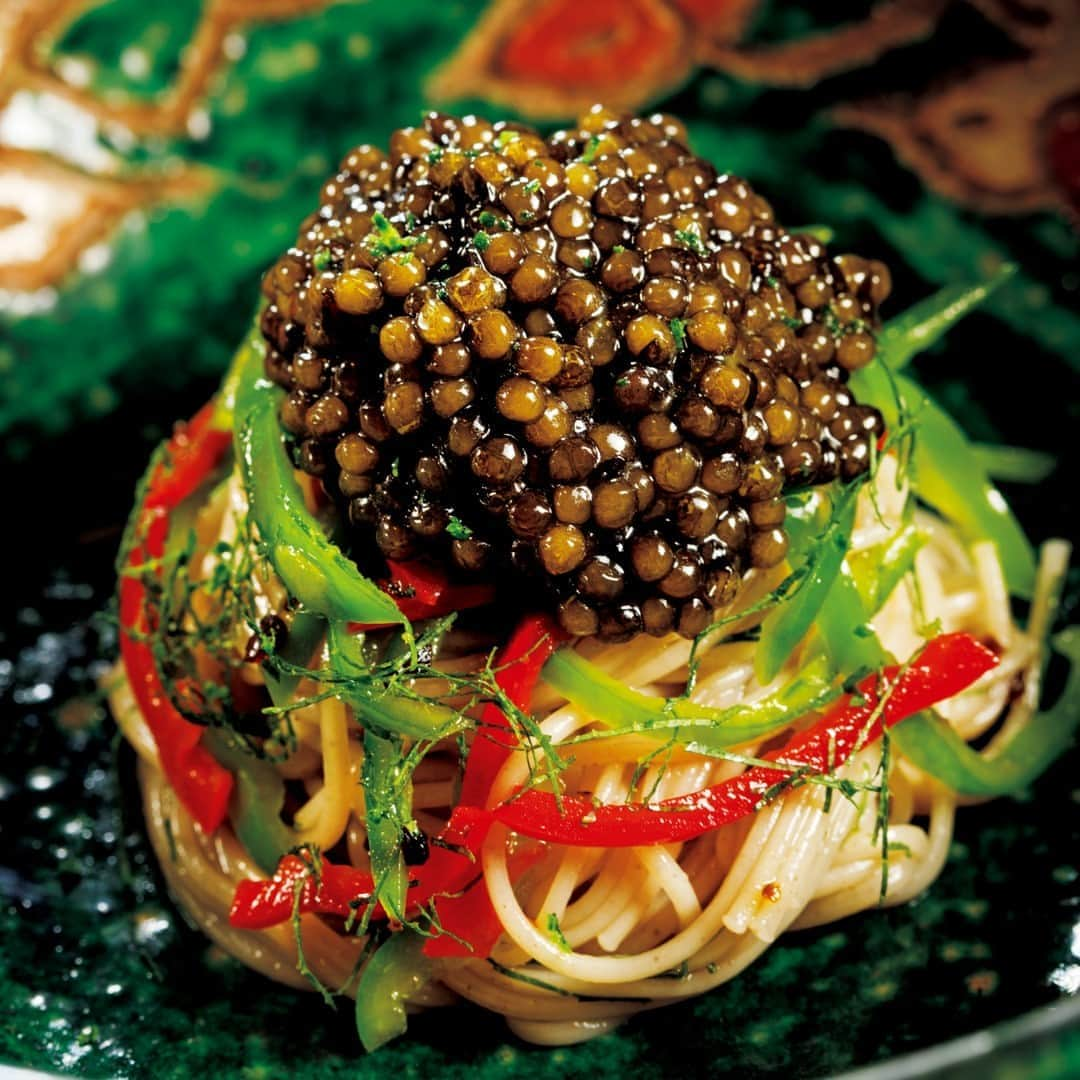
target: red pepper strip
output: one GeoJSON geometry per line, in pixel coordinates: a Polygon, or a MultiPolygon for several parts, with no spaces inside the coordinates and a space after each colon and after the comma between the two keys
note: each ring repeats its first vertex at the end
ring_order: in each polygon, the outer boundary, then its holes
{"type": "Polygon", "coordinates": [[[399,589],[423,606],[433,606],[450,587],[444,571],[432,564],[419,559],[402,562],[388,559],[387,564],[390,571],[390,581],[399,589]]]}
{"type": "Polygon", "coordinates": [[[371,874],[348,867],[322,860],[318,883],[308,862],[296,855],[289,854],[282,857],[272,879],[259,881],[245,880],[238,883],[229,916],[230,926],[246,929],[262,929],[279,924],[290,917],[296,900],[297,883],[301,883],[298,904],[300,911],[347,916],[354,910],[350,905],[354,901],[361,904],[371,896],[374,888],[371,874]]]}
{"type": "MultiPolygon", "coordinates": [[[[306,864],[294,855],[284,857],[271,881],[245,881],[238,884],[230,914],[230,924],[238,928],[261,929],[290,919],[293,910],[295,882],[305,878],[298,905],[301,912],[349,915],[350,902],[370,896],[375,889],[371,874],[352,868],[322,862],[321,886],[317,888],[306,864]]],[[[435,897],[441,921],[444,903],[450,902],[480,874],[476,858],[492,819],[482,812],[476,820],[454,820],[442,834],[442,840],[471,851],[473,857],[436,845],[427,863],[410,871],[409,913],[435,897]]],[[[496,681],[514,704],[523,709],[528,708],[543,665],[564,636],[549,616],[531,615],[524,618],[496,660],[496,681]]],[[[473,742],[463,780],[461,803],[484,804],[495,776],[513,746],[509,722],[497,705],[489,704],[483,712],[483,732],[473,742]],[[487,737],[491,731],[501,738],[499,742],[487,737]]],[[[486,920],[495,917],[485,888],[475,899],[486,920]]],[[[477,951],[469,955],[486,955],[477,941],[477,951]]]]}
{"type": "MultiPolygon", "coordinates": [[[[440,897],[437,902],[437,912],[442,929],[449,932],[429,938],[425,943],[422,952],[429,957],[487,958],[503,931],[503,925],[493,906],[484,879],[478,879],[461,895],[440,897]]],[[[510,880],[514,882],[545,853],[539,846],[531,850],[515,852],[510,859],[508,870],[510,880]]]]}
{"type": "Polygon", "coordinates": [[[504,929],[492,905],[485,882],[480,877],[460,896],[442,898],[436,903],[440,925],[446,933],[428,939],[423,946],[423,955],[430,957],[487,957],[504,929]]]}
{"type": "MultiPolygon", "coordinates": [[[[524,617],[497,659],[495,681],[514,705],[521,710],[529,709],[542,668],[566,635],[549,615],[535,614],[524,617]]],[[[486,887],[481,882],[462,897],[445,897],[434,902],[441,923],[474,947],[470,950],[449,937],[435,938],[425,944],[425,955],[487,957],[501,932],[501,923],[492,905],[486,887]]],[[[509,720],[498,705],[490,703],[483,709],[479,730],[471,746],[462,782],[458,805],[483,807],[487,801],[494,779],[515,745],[515,738],[509,720]]],[[[444,837],[457,845],[468,843],[468,835],[458,835],[456,829],[469,827],[452,821],[444,832],[444,837]]],[[[482,832],[486,834],[488,824],[481,821],[482,832]]]]}
{"type": "MultiPolygon", "coordinates": [[[[229,917],[231,926],[243,929],[263,929],[288,920],[293,912],[296,883],[302,881],[299,902],[300,913],[348,915],[369,900],[376,888],[370,872],[322,860],[318,885],[307,861],[295,855],[285,855],[271,880],[244,880],[237,885],[229,917]]],[[[461,834],[473,856],[436,846],[424,866],[410,868],[409,915],[413,914],[437,894],[462,891],[477,875],[479,870],[475,857],[491,822],[475,822],[461,834]]],[[[380,905],[372,912],[375,917],[386,917],[380,905]]]]}
{"type": "MultiPolygon", "coordinates": [[[[172,704],[162,685],[149,643],[131,635],[131,630],[143,634],[154,629],[154,614],[149,610],[145,586],[136,575],[125,573],[120,582],[121,657],[136,703],[154,739],[164,773],[183,804],[205,831],[212,834],[225,818],[233,783],[232,777],[200,743],[204,728],[185,719],[172,704]]],[[[128,569],[133,570],[146,560],[162,557],[168,532],[170,512],[197,490],[231,447],[231,434],[211,426],[216,407],[211,401],[185,426],[179,426],[167,445],[167,460],[156,467],[151,474],[137,529],[142,541],[130,553],[128,569]]]]}
{"type": "MultiPolygon", "coordinates": [[[[395,599],[398,607],[410,621],[439,617],[456,612],[486,605],[493,602],[496,593],[492,585],[450,585],[441,569],[421,560],[402,562],[387,560],[391,577],[387,580],[379,583],[381,588],[395,599]]],[[[379,628],[388,624],[352,622],[348,627],[351,632],[361,632],[379,628]]]]}
{"type": "Polygon", "coordinates": [[[232,444],[232,431],[212,426],[216,411],[216,403],[212,398],[185,424],[178,424],[167,445],[166,459],[159,463],[150,478],[144,502],[145,509],[161,508],[171,510],[176,508],[200,487],[208,475],[220,462],[232,444]]]}
{"type": "MultiPolygon", "coordinates": [[[[542,668],[556,648],[566,639],[566,635],[548,614],[534,614],[525,617],[515,630],[508,643],[497,658],[495,680],[513,704],[521,710],[528,710],[542,668]]],[[[489,702],[483,710],[478,732],[472,743],[463,778],[459,802],[460,806],[481,806],[485,804],[496,775],[517,742],[510,723],[498,705],[489,702]]]]}
{"type": "MultiPolygon", "coordinates": [[[[580,796],[562,796],[561,809],[552,793],[531,790],[494,809],[489,816],[522,835],[564,845],[614,847],[664,844],[690,840],[755,812],[773,787],[791,778],[791,770],[755,766],[736,777],[702,791],[649,804],[596,805],[580,796]]],[[[967,633],[953,633],[931,640],[907,669],[893,666],[881,674],[891,689],[882,706],[878,694],[879,676],[869,676],[858,687],[863,703],[854,705],[850,695],[813,727],[793,738],[785,747],[765,755],[766,759],[822,775],[844,762],[854,751],[879,737],[883,729],[960,692],[998,663],[998,656],[967,633]]],[[[453,816],[462,827],[480,824],[478,812],[461,808],[453,816]]]]}

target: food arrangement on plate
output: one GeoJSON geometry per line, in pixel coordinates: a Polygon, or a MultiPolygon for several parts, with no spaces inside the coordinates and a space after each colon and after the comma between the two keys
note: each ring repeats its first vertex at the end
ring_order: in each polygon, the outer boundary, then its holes
{"type": "Polygon", "coordinates": [[[825,227],[784,228],[763,195],[693,154],[678,119],[626,117],[598,107],[548,139],[522,125],[438,114],[346,156],[292,245],[267,272],[255,325],[214,399],[160,448],[140,489],[120,559],[122,685],[112,693],[113,714],[138,754],[147,825],[164,875],[180,904],[219,946],[276,980],[355,998],[357,1032],[369,1051],[405,1031],[407,1011],[469,1000],[503,1016],[519,1037],[559,1045],[605,1033],[639,1011],[707,992],[737,976],[784,933],[919,896],[943,868],[958,806],[1029,785],[1068,745],[1080,716],[1073,673],[1055,705],[1041,708],[1042,677],[1052,648],[1076,664],[1080,636],[1071,628],[1048,640],[1070,551],[1062,540],[1034,552],[965,436],[903,369],[1009,275],[941,293],[882,323],[890,272],[875,259],[829,253],[825,227]]]}

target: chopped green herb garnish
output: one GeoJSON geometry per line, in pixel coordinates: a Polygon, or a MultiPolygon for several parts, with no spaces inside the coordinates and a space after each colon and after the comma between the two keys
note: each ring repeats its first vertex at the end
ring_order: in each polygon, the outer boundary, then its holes
{"type": "Polygon", "coordinates": [[[580,159],[584,164],[591,164],[595,158],[599,149],[601,142],[601,137],[598,135],[593,135],[590,139],[580,159]]]}
{"type": "Polygon", "coordinates": [[[427,153],[427,161],[432,164],[438,163],[442,158],[444,153],[443,149],[439,147],[435,147],[427,153]]]}
{"type": "Polygon", "coordinates": [[[627,250],[624,246],[620,244],[616,244],[612,249],[612,254],[621,254],[627,250]]]}
{"type": "Polygon", "coordinates": [[[511,143],[520,140],[521,136],[520,132],[507,129],[500,132],[495,140],[494,145],[497,149],[501,150],[511,143]]]}
{"type": "Polygon", "coordinates": [[[490,235],[481,229],[474,236],[472,241],[473,245],[478,251],[482,252],[487,249],[491,241],[490,235]]]}
{"type": "Polygon", "coordinates": [[[846,323],[841,322],[831,303],[823,312],[821,318],[830,334],[837,336],[842,336],[862,331],[866,331],[870,328],[864,319],[856,318],[846,323]]]}
{"type": "Polygon", "coordinates": [[[680,318],[675,318],[668,322],[678,351],[682,351],[686,346],[687,341],[686,330],[686,321],[680,318]]]}
{"type": "Polygon", "coordinates": [[[705,254],[705,249],[701,239],[697,232],[692,230],[680,230],[675,231],[674,235],[677,242],[698,254],[705,254]]]}
{"type": "Polygon", "coordinates": [[[772,288],[775,289],[779,287],[780,283],[779,279],[773,275],[767,275],[764,279],[767,284],[772,288]]]}
{"type": "Polygon", "coordinates": [[[524,184],[524,191],[530,194],[539,192],[541,185],[539,179],[533,179],[524,184]]]}
{"type": "MultiPolygon", "coordinates": [[[[365,245],[375,258],[380,259],[398,252],[409,251],[427,240],[426,233],[414,236],[402,234],[386,217],[382,212],[376,212],[372,217],[373,226],[372,230],[365,239],[365,245]]],[[[415,226],[417,220],[411,212],[406,219],[406,233],[415,226]]]]}
{"type": "Polygon", "coordinates": [[[467,539],[473,536],[473,530],[465,523],[455,516],[451,516],[449,522],[446,527],[446,531],[452,538],[462,540],[467,539]]]}
{"type": "Polygon", "coordinates": [[[561,929],[557,915],[553,912],[548,912],[545,922],[547,935],[557,946],[561,951],[569,953],[572,949],[565,937],[561,929]]]}
{"type": "Polygon", "coordinates": [[[332,260],[331,252],[324,248],[317,251],[312,258],[312,263],[313,269],[320,274],[328,268],[332,260]]]}
{"type": "Polygon", "coordinates": [[[485,229],[490,228],[497,228],[503,230],[507,230],[511,227],[509,222],[490,211],[482,211],[479,216],[479,222],[485,229]]]}

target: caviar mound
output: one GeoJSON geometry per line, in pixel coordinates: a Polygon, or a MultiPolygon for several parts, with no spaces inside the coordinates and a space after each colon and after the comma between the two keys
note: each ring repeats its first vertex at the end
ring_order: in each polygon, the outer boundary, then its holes
{"type": "Polygon", "coordinates": [[[346,521],[349,547],[356,559],[431,557],[460,575],[541,592],[570,634],[622,639],[638,633],[697,635],[736,595],[748,569],[773,567],[786,557],[784,489],[864,474],[884,425],[878,411],[855,403],[846,374],[873,359],[879,306],[891,289],[886,266],[853,255],[831,257],[814,236],[783,230],[765,198],[689,151],[684,126],[670,116],[624,117],[596,107],[574,128],[544,138],[526,126],[430,113],[420,126],[394,132],[388,155],[367,145],[353,150],[322,189],[320,208],[303,223],[297,241],[263,278],[267,376],[288,390],[279,415],[297,467],[320,479],[346,521]]]}

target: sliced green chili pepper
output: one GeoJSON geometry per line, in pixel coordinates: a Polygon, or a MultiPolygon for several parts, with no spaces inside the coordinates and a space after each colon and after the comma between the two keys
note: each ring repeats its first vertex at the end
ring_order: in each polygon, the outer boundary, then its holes
{"type": "Polygon", "coordinates": [[[839,694],[830,689],[828,665],[823,656],[811,661],[794,680],[772,695],[753,704],[741,704],[721,709],[707,707],[684,698],[665,699],[641,694],[615,679],[573,650],[564,648],[556,652],[544,666],[543,679],[574,704],[600,719],[608,728],[673,739],[699,753],[731,747],[768,733],[825,704],[839,694]]]}
{"type": "Polygon", "coordinates": [[[331,670],[342,680],[336,688],[342,699],[352,707],[359,720],[373,724],[381,730],[416,739],[444,738],[473,726],[471,720],[461,712],[436,703],[402,695],[372,682],[366,678],[368,668],[362,653],[361,637],[349,630],[343,622],[330,625],[329,660],[331,670]]]}
{"type": "Polygon", "coordinates": [[[248,752],[220,728],[210,728],[204,737],[216,759],[234,774],[234,785],[229,804],[230,821],[240,842],[262,870],[272,875],[280,860],[296,843],[295,835],[281,818],[285,797],[285,788],[281,775],[272,765],[248,752]]]}
{"type": "Polygon", "coordinates": [[[364,730],[364,758],[362,772],[362,782],[365,798],[367,835],[373,880],[376,886],[376,897],[391,918],[404,921],[407,902],[408,878],[401,848],[403,830],[412,824],[411,799],[411,784],[399,784],[400,767],[405,756],[401,738],[395,735],[382,735],[369,726],[364,730]]]}
{"type": "Polygon", "coordinates": [[[884,654],[870,625],[855,582],[845,561],[841,566],[814,622],[834,671],[846,674],[879,669],[886,662],[884,654]]]}
{"type": "Polygon", "coordinates": [[[1000,493],[992,485],[980,455],[957,424],[913,381],[898,373],[913,356],[929,347],[1015,273],[1015,265],[1005,264],[986,281],[975,285],[947,287],[890,322],[878,336],[880,361],[853,374],[850,384],[859,400],[879,408],[890,431],[900,431],[909,418],[918,424],[913,456],[915,494],[972,537],[989,539],[996,545],[1010,591],[1022,597],[1030,597],[1035,575],[1035,553],[1000,493]]]}
{"type": "MultiPolygon", "coordinates": [[[[301,610],[292,619],[285,642],[275,654],[294,667],[304,667],[310,664],[312,657],[327,633],[327,623],[323,617],[312,612],[301,610]]],[[[271,660],[263,664],[263,677],[274,706],[281,707],[292,701],[301,675],[284,671],[275,671],[271,660]]]]}
{"type": "Polygon", "coordinates": [[[1005,500],[991,482],[975,448],[956,422],[913,381],[902,375],[891,376],[883,366],[873,364],[852,375],[851,385],[859,400],[879,408],[889,429],[899,429],[902,411],[918,425],[912,460],[914,493],[971,538],[991,540],[995,544],[1010,592],[1024,598],[1030,598],[1035,576],[1035,557],[1031,546],[1005,500]]]}
{"type": "Polygon", "coordinates": [[[985,756],[973,750],[944,722],[932,714],[924,713],[907,720],[896,730],[897,744],[902,753],[917,765],[962,795],[990,797],[1008,793],[1029,785],[1057,758],[1071,746],[1080,723],[1080,627],[1073,626],[1059,633],[1053,640],[1054,647],[1069,660],[1071,667],[1066,685],[1055,706],[1037,714],[998,752],[991,756],[985,756]]]}
{"type": "Polygon", "coordinates": [[[928,298],[914,305],[888,323],[878,336],[878,355],[883,363],[895,371],[903,369],[914,356],[928,349],[944,336],[955,324],[978,307],[1003,284],[1015,275],[1017,268],[1015,264],[1005,263],[984,281],[974,284],[959,284],[946,286],[928,298]]]}
{"type": "Polygon", "coordinates": [[[909,523],[880,544],[849,555],[848,560],[852,577],[866,612],[876,613],[905,575],[911,571],[917,554],[928,538],[913,524],[909,523]]]}
{"type": "Polygon", "coordinates": [[[997,480],[1027,484],[1039,483],[1050,475],[1056,466],[1058,460],[1051,454],[1031,449],[1004,445],[975,443],[973,448],[987,474],[997,480]]]}
{"type": "Polygon", "coordinates": [[[760,683],[768,683],[776,676],[796,646],[809,631],[820,611],[840,570],[849,545],[855,514],[858,485],[852,485],[835,493],[831,516],[823,531],[799,530],[799,515],[790,513],[789,534],[792,538],[791,560],[795,571],[805,575],[791,595],[781,601],[764,619],[755,659],[755,670],[760,683]]]}
{"type": "Polygon", "coordinates": [[[918,496],[971,537],[989,539],[995,543],[1007,583],[1014,594],[1027,598],[1031,597],[1035,576],[1035,558],[1031,545],[1002,495],[992,484],[971,444],[959,426],[910,379],[898,376],[899,389],[917,415],[918,429],[913,458],[915,491],[918,496]]]}
{"type": "Polygon", "coordinates": [[[252,335],[241,349],[246,352],[236,389],[236,441],[251,513],[267,555],[288,590],[310,611],[338,620],[399,625],[405,621],[393,599],[360,573],[356,567],[324,533],[316,519],[307,509],[282,440],[277,414],[277,389],[262,376],[263,351],[260,342],[252,335]]]}
{"type": "Polygon", "coordinates": [[[430,963],[421,952],[425,939],[408,931],[394,935],[378,948],[365,967],[356,989],[355,1019],[358,1035],[368,1053],[406,1032],[407,1024],[405,1002],[422,988],[429,979],[430,963]]]}

